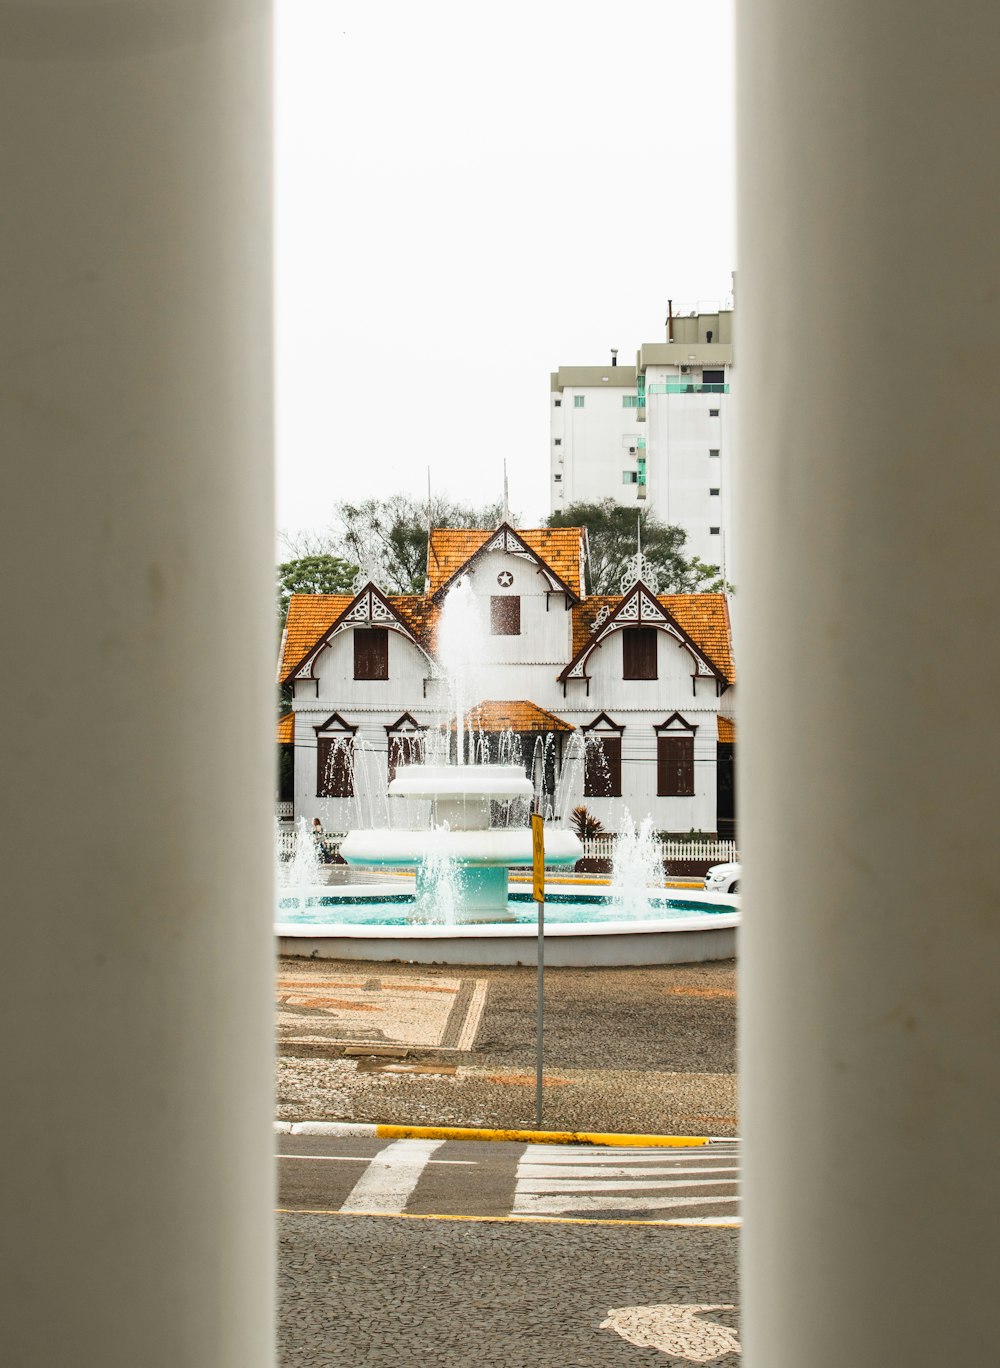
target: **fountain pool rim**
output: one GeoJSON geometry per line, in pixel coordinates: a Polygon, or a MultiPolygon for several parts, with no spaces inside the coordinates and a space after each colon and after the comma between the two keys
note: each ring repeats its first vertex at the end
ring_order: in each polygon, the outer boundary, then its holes
{"type": "MultiPolygon", "coordinates": [[[[661,918],[625,919],[591,922],[558,922],[558,902],[546,907],[545,958],[548,967],[617,966],[699,962],[734,958],[741,915],[740,896],[708,893],[701,890],[674,890],[677,902],[692,901],[730,910],[661,918]]],[[[275,930],[281,954],[321,958],[483,965],[534,964],[536,955],[537,925],[533,922],[384,925],[359,923],[276,921],[275,930]]],[[[546,896],[564,897],[571,888],[573,902],[605,901],[615,893],[612,885],[583,888],[577,885],[546,884],[546,896]]],[[[383,885],[357,885],[341,899],[353,906],[394,895],[397,900],[403,891],[398,883],[383,885]]],[[[315,889],[326,899],[337,899],[329,885],[315,889]]]]}

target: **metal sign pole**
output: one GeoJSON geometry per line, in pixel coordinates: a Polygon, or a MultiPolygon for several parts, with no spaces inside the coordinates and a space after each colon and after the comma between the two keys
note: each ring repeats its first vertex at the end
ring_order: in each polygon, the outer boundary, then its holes
{"type": "Polygon", "coordinates": [[[542,1071],[543,1049],[544,995],[544,818],[536,813],[531,818],[533,853],[533,897],[537,904],[538,924],[537,957],[536,1056],[536,1098],[535,1121],[536,1130],[542,1128],[542,1099],[543,1077],[542,1071]]]}

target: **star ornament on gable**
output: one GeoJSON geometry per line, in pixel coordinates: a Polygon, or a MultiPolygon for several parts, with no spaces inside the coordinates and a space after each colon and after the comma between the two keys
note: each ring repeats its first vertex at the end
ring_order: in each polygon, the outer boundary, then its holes
{"type": "Polygon", "coordinates": [[[503,588],[508,588],[512,586],[513,582],[513,574],[508,571],[503,571],[497,574],[497,584],[503,588]]]}

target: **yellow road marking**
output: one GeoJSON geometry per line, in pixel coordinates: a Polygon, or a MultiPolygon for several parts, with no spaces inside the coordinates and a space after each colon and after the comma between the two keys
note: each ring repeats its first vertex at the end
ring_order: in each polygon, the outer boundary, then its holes
{"type": "Polygon", "coordinates": [[[657,1219],[649,1220],[518,1215],[494,1216],[489,1215],[394,1213],[352,1211],[346,1212],[335,1209],[275,1208],[276,1214],[300,1214],[351,1217],[379,1217],[398,1220],[458,1221],[492,1223],[609,1225],[616,1226],[648,1225],[674,1227],[697,1227],[713,1229],[738,1228],[742,1226],[742,1218],[728,1218],[719,1221],[693,1218],[657,1219]]]}
{"type": "Polygon", "coordinates": [[[672,1136],[640,1134],[540,1131],[525,1129],[503,1129],[394,1125],[380,1124],[376,1128],[376,1135],[381,1138],[402,1139],[406,1138],[525,1142],[529,1143],[576,1144],[627,1147],[699,1147],[710,1144],[709,1136],[672,1136]]]}

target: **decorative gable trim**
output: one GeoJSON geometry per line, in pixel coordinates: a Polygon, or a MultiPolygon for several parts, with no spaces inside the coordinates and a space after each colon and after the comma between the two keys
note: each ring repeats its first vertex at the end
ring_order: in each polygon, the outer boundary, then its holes
{"type": "Polygon", "coordinates": [[[669,634],[691,656],[693,664],[693,678],[714,678],[723,692],[729,685],[721,672],[643,582],[638,581],[624,597],[616,609],[605,614],[603,607],[588,639],[557,678],[562,683],[572,679],[588,680],[587,667],[590,656],[614,631],[631,626],[650,626],[669,634]]]}
{"type": "Polygon", "coordinates": [[[687,721],[679,712],[675,711],[662,723],[654,726],[654,732],[659,733],[669,732],[682,733],[693,733],[698,730],[698,724],[693,724],[687,721]]]}
{"type": "Polygon", "coordinates": [[[286,684],[301,679],[316,679],[315,666],[320,655],[340,632],[359,626],[380,626],[396,632],[412,643],[433,667],[433,662],[428,653],[379,588],[370,581],[360,591],[300,661],[288,673],[282,683],[286,684]]]}
{"type": "Polygon", "coordinates": [[[425,724],[421,724],[407,711],[397,719],[393,724],[384,726],[387,734],[426,732],[429,727],[425,724]]]}
{"type": "Polygon", "coordinates": [[[355,735],[359,727],[349,724],[339,713],[335,712],[321,724],[314,726],[314,730],[317,734],[324,733],[338,733],[355,735]]]}
{"type": "Polygon", "coordinates": [[[579,602],[579,597],[561,577],[557,575],[538,553],[530,547],[514,528],[505,522],[486,538],[479,548],[441,584],[431,597],[432,602],[438,602],[461,576],[471,569],[480,558],[493,551],[501,551],[526,560],[535,566],[547,579],[553,591],[564,593],[572,602],[579,602]]]}
{"type": "Polygon", "coordinates": [[[617,724],[604,712],[600,712],[591,723],[582,726],[578,729],[583,733],[588,733],[592,731],[622,733],[625,729],[625,724],[617,724]]]}

